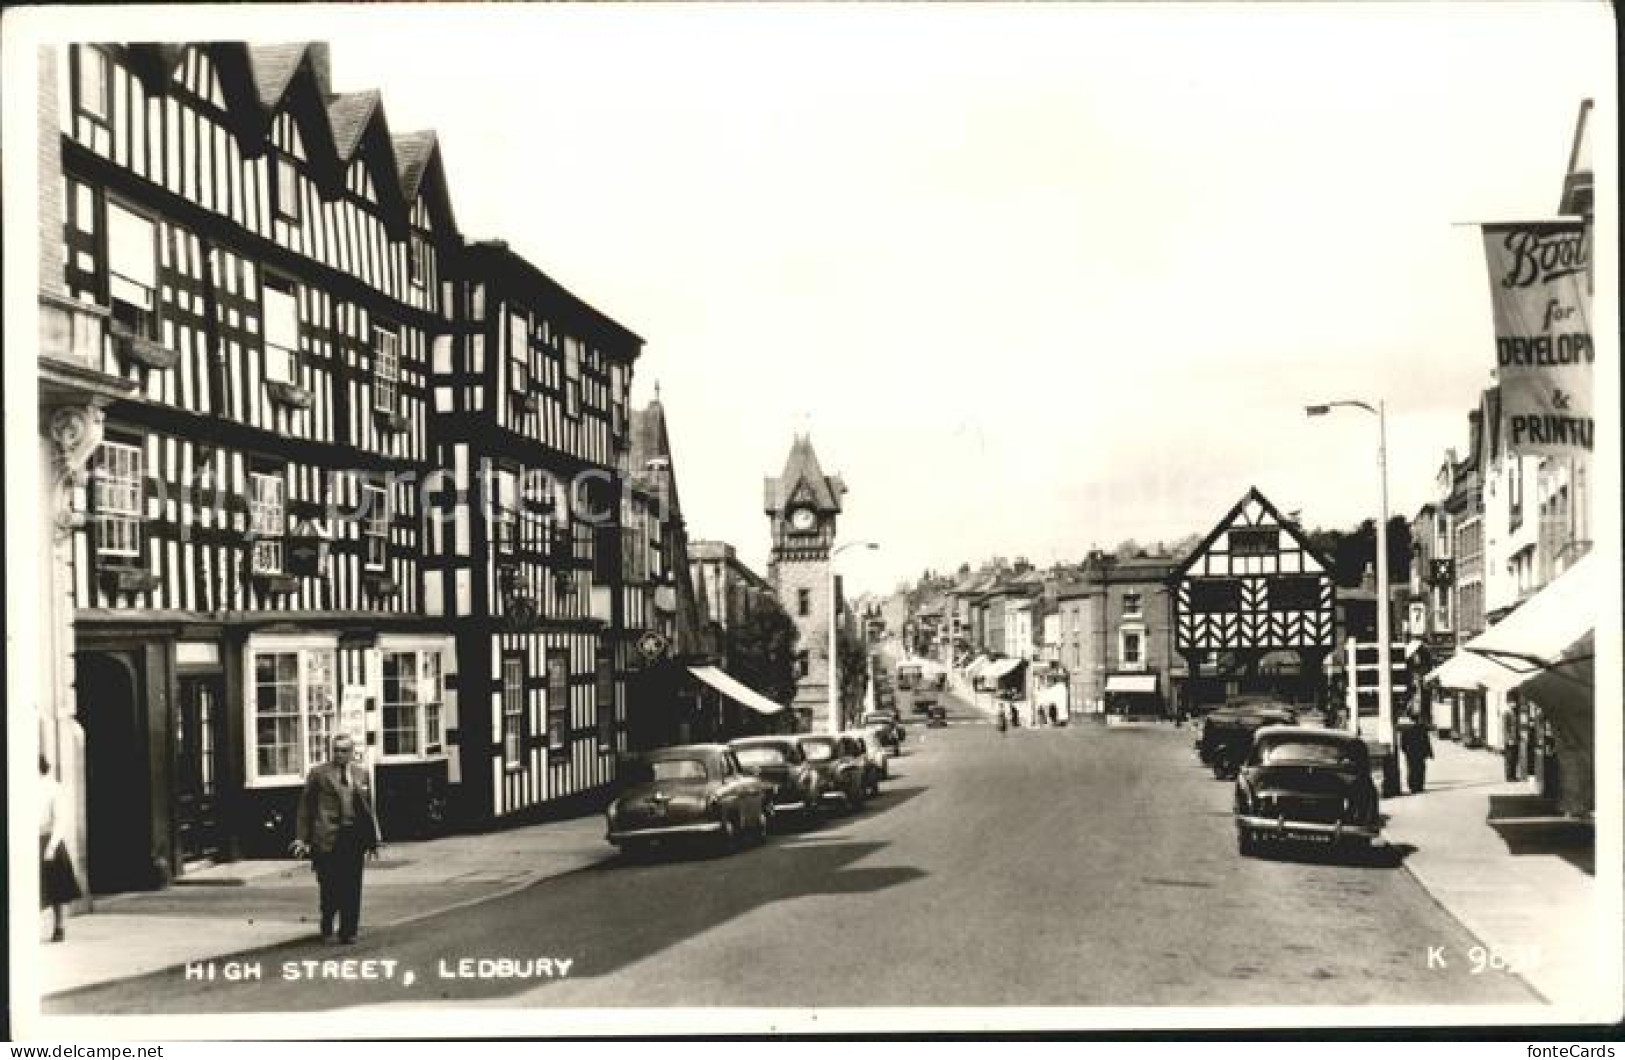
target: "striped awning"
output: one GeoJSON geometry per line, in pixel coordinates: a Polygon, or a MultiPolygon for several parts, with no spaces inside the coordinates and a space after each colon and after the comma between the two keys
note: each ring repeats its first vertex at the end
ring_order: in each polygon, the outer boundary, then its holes
{"type": "Polygon", "coordinates": [[[692,675],[730,699],[748,708],[764,714],[774,714],[784,710],[786,706],[775,702],[738,681],[714,666],[688,667],[692,675]]]}

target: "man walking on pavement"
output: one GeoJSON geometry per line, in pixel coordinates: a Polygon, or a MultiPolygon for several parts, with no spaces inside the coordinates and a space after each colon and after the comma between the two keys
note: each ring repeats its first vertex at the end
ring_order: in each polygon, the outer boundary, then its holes
{"type": "Polygon", "coordinates": [[[311,768],[300,798],[292,853],[297,857],[310,856],[318,879],[322,939],[331,938],[337,917],[340,943],[353,943],[359,924],[364,858],[376,857],[379,840],[373,801],[366,771],[353,767],[354,741],[348,734],[333,737],[330,761],[311,768]]]}

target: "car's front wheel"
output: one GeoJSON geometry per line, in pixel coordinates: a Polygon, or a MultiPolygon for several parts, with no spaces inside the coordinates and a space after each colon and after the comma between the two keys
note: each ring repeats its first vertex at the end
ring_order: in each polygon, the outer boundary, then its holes
{"type": "Polygon", "coordinates": [[[717,845],[720,852],[725,853],[735,850],[739,844],[741,832],[739,824],[734,816],[728,814],[721,818],[721,827],[718,837],[717,845]]]}

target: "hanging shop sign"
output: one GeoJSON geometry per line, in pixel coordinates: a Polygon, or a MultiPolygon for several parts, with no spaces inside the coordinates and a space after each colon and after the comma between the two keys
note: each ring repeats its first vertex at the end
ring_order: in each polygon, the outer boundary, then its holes
{"type": "Polygon", "coordinates": [[[1511,452],[1530,455],[1575,456],[1592,450],[1594,431],[1592,384],[1595,353],[1590,325],[1591,236],[1589,227],[1577,220],[1483,225],[1483,232],[1492,293],[1496,339],[1496,371],[1501,394],[1503,436],[1511,452]]]}

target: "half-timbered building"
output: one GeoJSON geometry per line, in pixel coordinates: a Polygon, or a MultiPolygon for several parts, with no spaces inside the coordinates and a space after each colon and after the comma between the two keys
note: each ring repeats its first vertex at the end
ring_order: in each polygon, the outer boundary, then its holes
{"type": "Polygon", "coordinates": [[[1179,692],[1186,707],[1210,704],[1237,693],[1273,693],[1294,700],[1317,702],[1323,694],[1324,663],[1335,646],[1335,591],[1329,562],[1312,546],[1297,524],[1287,519],[1255,488],[1249,490],[1172,572],[1174,648],[1187,662],[1188,676],[1179,692]]]}
{"type": "Polygon", "coordinates": [[[625,687],[630,647],[619,633],[625,622],[623,522],[619,462],[628,438],[627,393],[642,340],[562,287],[501,242],[468,245],[451,263],[457,278],[452,340],[436,348],[432,366],[434,458],[442,472],[426,492],[430,504],[424,610],[446,617],[462,667],[459,729],[460,814],[471,821],[510,820],[558,808],[564,801],[591,795],[615,780],[618,754],[626,750],[625,687]]]}
{"type": "Polygon", "coordinates": [[[433,134],[394,135],[377,94],[332,94],[325,45],[258,46],[227,44],[71,44],[58,57],[65,295],[107,321],[90,370],[129,389],[108,405],[70,544],[76,640],[76,720],[83,729],[89,873],[95,891],[161,883],[191,860],[285,849],[300,782],[340,727],[363,733],[388,831],[432,828],[457,777],[451,763],[459,666],[453,643],[423,597],[420,485],[429,470],[429,353],[445,332],[448,291],[439,263],[458,240],[433,134]]]}

